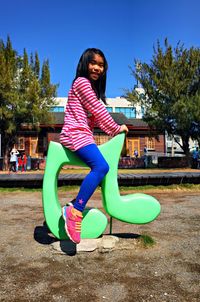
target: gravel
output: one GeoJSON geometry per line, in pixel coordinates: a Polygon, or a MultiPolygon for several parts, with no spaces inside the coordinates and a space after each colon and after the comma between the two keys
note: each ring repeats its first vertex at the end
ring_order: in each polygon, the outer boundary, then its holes
{"type": "MultiPolygon", "coordinates": [[[[131,225],[115,220],[113,222],[113,235],[118,238],[115,248],[106,250],[96,249],[90,252],[75,253],[71,256],[66,253],[59,253],[53,246],[60,243],[49,233],[44,221],[40,192],[1,192],[0,213],[1,242],[0,249],[0,301],[79,301],[83,302],[90,301],[100,302],[105,301],[171,302],[196,302],[200,300],[200,192],[188,191],[149,191],[149,194],[155,196],[161,203],[162,211],[159,217],[152,223],[145,225],[131,225]],[[145,247],[142,242],[140,234],[148,234],[155,242],[154,246],[145,247]]],[[[62,205],[74,197],[75,192],[71,191],[66,194],[59,191],[59,198],[62,205]]],[[[96,192],[88,204],[102,209],[100,193],[96,192]]],[[[104,235],[108,235],[109,225],[104,235]]]]}

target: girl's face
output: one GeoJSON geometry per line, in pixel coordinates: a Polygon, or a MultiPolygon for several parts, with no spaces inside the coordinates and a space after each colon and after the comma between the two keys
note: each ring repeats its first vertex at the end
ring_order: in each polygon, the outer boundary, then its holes
{"type": "Polygon", "coordinates": [[[88,66],[88,69],[89,79],[95,81],[97,80],[103,75],[104,71],[104,60],[100,55],[96,54],[94,54],[92,59],[88,66]]]}

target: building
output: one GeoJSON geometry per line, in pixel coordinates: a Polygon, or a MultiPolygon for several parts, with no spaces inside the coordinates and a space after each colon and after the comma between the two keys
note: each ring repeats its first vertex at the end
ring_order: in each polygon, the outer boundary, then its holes
{"type": "MultiPolygon", "coordinates": [[[[165,139],[163,134],[159,134],[158,139],[149,136],[149,127],[142,119],[143,111],[140,107],[132,108],[131,104],[124,97],[118,97],[116,98],[108,98],[106,107],[115,121],[118,125],[126,124],[129,129],[129,132],[126,138],[123,150],[123,155],[133,157],[134,155],[134,151],[137,150],[139,156],[144,155],[144,147],[146,146],[149,152],[154,153],[165,153],[165,139]]],[[[21,130],[18,133],[18,140],[17,147],[19,151],[24,152],[34,158],[43,158],[46,154],[48,148],[48,144],[51,140],[55,141],[59,141],[59,136],[64,120],[64,112],[67,101],[67,98],[56,98],[56,105],[51,110],[52,114],[54,117],[54,122],[50,124],[39,124],[40,132],[30,124],[22,124],[21,130]]],[[[98,128],[94,128],[94,132],[95,140],[98,145],[102,144],[110,139],[107,135],[98,128]]]]}
{"type": "MultiPolygon", "coordinates": [[[[106,100],[107,104],[106,107],[109,113],[122,113],[128,118],[133,118],[142,119],[142,118],[144,114],[144,108],[142,108],[138,105],[135,107],[132,106],[132,105],[126,98],[122,97],[118,97],[114,98],[107,98],[106,100]]],[[[60,97],[56,98],[56,105],[50,110],[53,112],[64,112],[67,101],[67,97],[60,97]]]]}

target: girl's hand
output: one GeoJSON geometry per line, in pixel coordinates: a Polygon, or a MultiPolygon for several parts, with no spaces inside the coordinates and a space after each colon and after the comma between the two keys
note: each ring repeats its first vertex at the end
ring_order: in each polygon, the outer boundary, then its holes
{"type": "Polygon", "coordinates": [[[125,133],[127,134],[129,130],[128,129],[126,125],[121,125],[119,133],[123,132],[127,132],[125,133]]]}

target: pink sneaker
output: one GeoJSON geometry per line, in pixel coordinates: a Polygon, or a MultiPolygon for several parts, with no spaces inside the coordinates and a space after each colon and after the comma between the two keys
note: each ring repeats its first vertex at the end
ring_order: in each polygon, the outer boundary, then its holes
{"type": "MultiPolygon", "coordinates": [[[[79,216],[79,214],[75,214],[71,211],[74,209],[75,211],[77,210],[72,207],[74,206],[64,206],[62,209],[62,214],[63,218],[65,221],[65,230],[70,239],[75,243],[80,243],[81,237],[80,239],[81,232],[81,228],[82,216],[81,211],[79,216]]],[[[77,212],[79,212],[78,210],[77,212]]]]}

